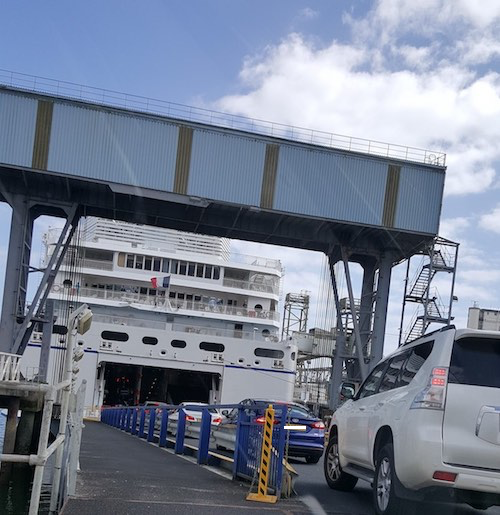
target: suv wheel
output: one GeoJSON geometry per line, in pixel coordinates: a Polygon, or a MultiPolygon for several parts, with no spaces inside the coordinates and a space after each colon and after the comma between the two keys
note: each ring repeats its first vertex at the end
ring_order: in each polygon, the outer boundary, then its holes
{"type": "Polygon", "coordinates": [[[413,504],[396,496],[394,485],[397,479],[395,472],[394,462],[393,445],[389,443],[384,446],[379,452],[376,465],[373,486],[373,494],[375,511],[377,515],[410,515],[414,506],[413,504]]]}
{"type": "Polygon", "coordinates": [[[351,491],[356,486],[358,479],[342,471],[339,460],[338,439],[336,435],[332,435],[329,441],[325,452],[324,461],[324,474],[329,487],[336,490],[347,491],[351,491]]]}

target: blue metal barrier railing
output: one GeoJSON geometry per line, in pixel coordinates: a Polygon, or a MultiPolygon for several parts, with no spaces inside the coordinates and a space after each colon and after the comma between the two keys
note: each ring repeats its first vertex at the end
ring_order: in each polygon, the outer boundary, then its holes
{"type": "MultiPolygon", "coordinates": [[[[219,451],[210,448],[217,445],[217,426],[212,424],[212,416],[209,409],[238,409],[237,423],[224,426],[227,431],[224,442],[227,447],[228,436],[232,442],[234,433],[233,479],[241,478],[254,482],[259,472],[263,433],[263,424],[260,416],[267,406],[266,404],[251,407],[239,405],[185,405],[179,406],[172,405],[158,406],[116,407],[104,408],[101,412],[101,422],[153,443],[157,443],[161,447],[166,447],[170,443],[176,454],[183,454],[188,449],[197,448],[197,463],[207,464],[211,455],[216,457],[219,451]],[[202,411],[201,421],[187,421],[185,409],[192,411],[202,411]],[[193,446],[197,439],[199,446],[193,446]],[[197,434],[198,438],[192,436],[197,434]]],[[[287,405],[275,403],[276,416],[272,434],[272,447],[269,480],[269,489],[279,496],[281,491],[283,464],[286,437],[285,426],[287,415],[287,405]]]]}

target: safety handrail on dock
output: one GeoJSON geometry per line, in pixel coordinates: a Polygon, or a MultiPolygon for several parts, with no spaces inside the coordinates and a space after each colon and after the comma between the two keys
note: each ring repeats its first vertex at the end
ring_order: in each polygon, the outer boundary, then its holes
{"type": "Polygon", "coordinates": [[[21,356],[16,354],[12,354],[0,352],[0,381],[8,381],[19,382],[20,378],[20,362],[21,356]]]}

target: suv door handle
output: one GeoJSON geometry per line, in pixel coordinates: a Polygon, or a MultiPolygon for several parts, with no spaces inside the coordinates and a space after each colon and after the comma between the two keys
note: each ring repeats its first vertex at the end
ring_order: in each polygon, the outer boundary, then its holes
{"type": "Polygon", "coordinates": [[[366,409],[366,407],[365,406],[361,406],[357,409],[359,409],[359,411],[365,411],[366,409]]]}

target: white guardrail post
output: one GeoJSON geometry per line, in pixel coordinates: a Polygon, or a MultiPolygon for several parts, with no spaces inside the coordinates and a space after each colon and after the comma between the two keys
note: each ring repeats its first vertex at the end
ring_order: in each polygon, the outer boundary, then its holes
{"type": "Polygon", "coordinates": [[[19,382],[20,376],[20,356],[16,354],[12,354],[0,352],[0,381],[14,381],[19,382]]]}

